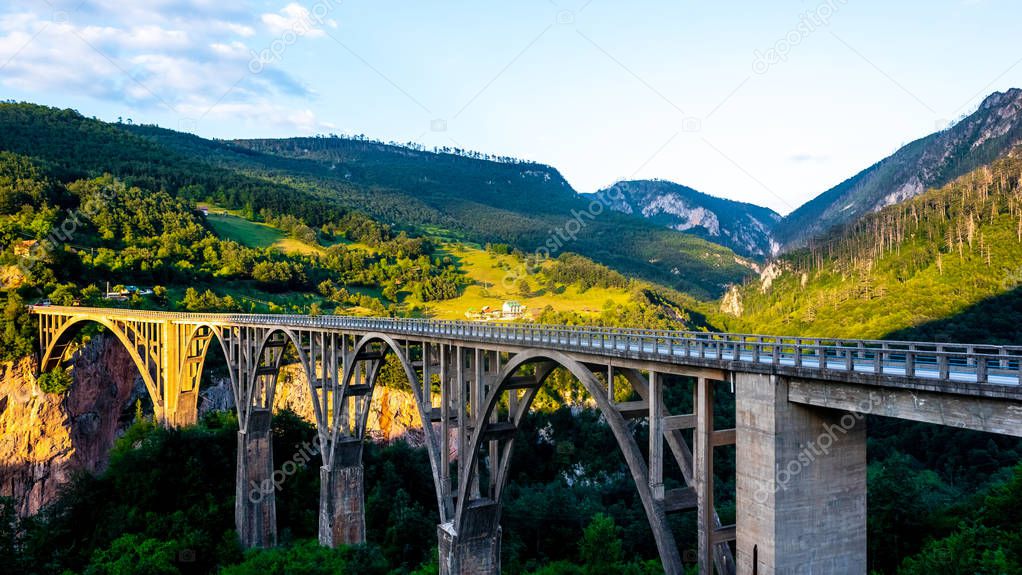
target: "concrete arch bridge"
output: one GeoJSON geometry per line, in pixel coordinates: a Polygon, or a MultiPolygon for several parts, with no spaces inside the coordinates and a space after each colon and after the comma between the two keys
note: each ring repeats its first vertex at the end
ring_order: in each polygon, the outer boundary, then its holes
{"type": "Polygon", "coordinates": [[[1022,437],[1022,347],[777,337],[760,335],[330,316],[202,314],[49,306],[32,308],[39,321],[40,369],[45,372],[61,364],[77,333],[88,324],[104,325],[128,349],[152,398],[158,419],[168,426],[186,425],[196,420],[199,381],[208,349],[217,344],[226,358],[239,419],[236,514],[238,532],[246,547],[276,544],[276,510],[272,489],[254,496],[251,487],[270,483],[274,468],[269,432],[274,391],[286,348],[294,350],[309,382],[322,458],[319,539],[324,546],[365,541],[362,450],[369,407],[384,359],[392,355],[408,378],[424,428],[441,522],[437,529],[442,574],[494,574],[500,571],[501,507],[516,431],[545,380],[556,369],[566,369],[585,387],[609,425],[632,477],[667,574],[683,574],[683,558],[667,517],[673,513],[696,513],[698,529],[697,557],[701,573],[866,573],[866,437],[865,412],[1022,437]],[[725,445],[736,445],[736,524],[723,525],[714,507],[713,449],[725,445]],[[665,375],[689,376],[695,380],[692,413],[671,413],[664,402],[665,375]],[[714,429],[714,391],[720,384],[734,387],[736,428],[714,429]],[[635,439],[633,420],[648,424],[649,441],[635,439]],[[682,478],[681,487],[665,488],[665,469],[682,478]],[[629,386],[632,400],[619,402],[615,387],[629,386]],[[454,436],[456,447],[449,450],[446,438],[454,436]]]}

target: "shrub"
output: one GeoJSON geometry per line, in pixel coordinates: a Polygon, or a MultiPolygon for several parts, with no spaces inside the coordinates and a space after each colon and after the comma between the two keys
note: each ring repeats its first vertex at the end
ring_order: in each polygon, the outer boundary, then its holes
{"type": "Polygon", "coordinates": [[[73,382],[73,377],[69,371],[61,367],[57,367],[51,371],[40,375],[38,379],[38,384],[41,390],[47,393],[54,394],[63,394],[69,390],[73,382]]]}

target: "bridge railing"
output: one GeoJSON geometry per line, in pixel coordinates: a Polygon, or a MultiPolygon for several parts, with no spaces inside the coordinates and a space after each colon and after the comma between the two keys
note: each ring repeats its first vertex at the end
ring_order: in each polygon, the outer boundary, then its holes
{"type": "Polygon", "coordinates": [[[347,329],[456,339],[516,343],[589,353],[668,359],[695,358],[710,361],[777,365],[823,372],[868,373],[950,381],[1022,384],[1022,346],[1005,346],[877,340],[850,340],[830,338],[772,336],[753,334],[551,325],[527,323],[490,323],[447,320],[253,314],[202,314],[98,308],[62,308],[50,306],[32,309],[36,314],[94,314],[193,323],[282,326],[318,329],[347,329]]]}

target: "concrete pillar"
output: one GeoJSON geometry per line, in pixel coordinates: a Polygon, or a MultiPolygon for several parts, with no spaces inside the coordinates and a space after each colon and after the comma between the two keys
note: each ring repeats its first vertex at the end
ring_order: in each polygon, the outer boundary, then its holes
{"type": "Polygon", "coordinates": [[[337,446],[332,465],[321,467],[321,484],[319,522],[319,544],[330,547],[359,544],[366,542],[364,495],[364,474],[360,456],[361,446],[355,442],[346,442],[337,446]]]}
{"type": "Polygon", "coordinates": [[[198,420],[198,388],[194,390],[180,393],[177,402],[175,411],[170,415],[169,424],[174,427],[178,428],[196,424],[198,420]]]}
{"type": "Polygon", "coordinates": [[[713,533],[715,528],[714,513],[714,476],[713,465],[714,445],[713,441],[714,429],[713,421],[714,417],[714,382],[699,376],[696,387],[694,405],[696,417],[696,426],[693,432],[693,468],[694,488],[697,500],[697,532],[698,574],[703,575],[714,575],[714,556],[713,533]]]}
{"type": "Polygon", "coordinates": [[[440,575],[500,575],[500,552],[501,530],[498,523],[499,515],[499,503],[486,503],[473,506],[466,510],[460,531],[456,532],[452,522],[438,525],[438,539],[440,570],[440,575]]]}
{"type": "Polygon", "coordinates": [[[235,512],[237,530],[243,548],[270,547],[276,546],[277,534],[275,503],[275,493],[278,486],[273,483],[273,467],[271,421],[271,410],[253,408],[250,414],[246,431],[238,431],[238,456],[235,512]]]}
{"type": "Polygon", "coordinates": [[[737,573],[742,574],[772,575],[776,573],[841,574],[863,574],[867,572],[866,471],[866,427],[864,418],[848,412],[803,406],[788,402],[788,378],[739,372],[736,376],[737,460],[737,573]]]}

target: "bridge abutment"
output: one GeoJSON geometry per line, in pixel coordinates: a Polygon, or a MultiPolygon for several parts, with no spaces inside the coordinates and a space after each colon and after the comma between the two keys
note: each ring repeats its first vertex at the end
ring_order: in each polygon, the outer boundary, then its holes
{"type": "Polygon", "coordinates": [[[849,412],[809,407],[788,402],[788,377],[736,372],[737,469],[737,572],[764,575],[779,573],[867,573],[866,474],[866,424],[864,418],[849,412]]]}
{"type": "Polygon", "coordinates": [[[491,503],[476,505],[467,511],[460,530],[455,529],[453,521],[438,525],[438,539],[440,575],[500,575],[500,557],[501,529],[499,525],[499,504],[491,503]]]}
{"type": "Polygon", "coordinates": [[[332,465],[321,467],[320,482],[319,542],[324,546],[333,547],[344,544],[349,545],[364,543],[366,539],[364,495],[364,471],[360,456],[361,447],[358,443],[346,442],[337,446],[332,465]]]}
{"type": "Polygon", "coordinates": [[[271,411],[267,409],[254,409],[249,413],[246,431],[238,432],[238,451],[235,520],[240,540],[244,548],[266,548],[275,546],[277,541],[275,494],[279,485],[274,483],[273,474],[271,411]]]}

